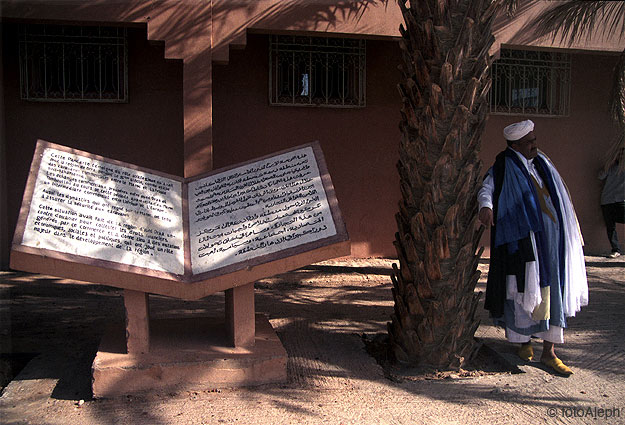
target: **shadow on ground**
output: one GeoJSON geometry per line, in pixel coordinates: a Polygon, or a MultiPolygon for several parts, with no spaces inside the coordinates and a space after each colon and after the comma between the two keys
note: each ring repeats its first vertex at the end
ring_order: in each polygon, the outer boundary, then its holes
{"type": "MultiPolygon", "coordinates": [[[[399,397],[423,398],[462,406],[467,400],[504,401],[520,408],[537,409],[565,400],[571,403],[587,400],[586,392],[614,392],[614,379],[624,374],[625,346],[621,338],[625,333],[625,314],[621,307],[625,303],[624,278],[625,262],[587,261],[591,304],[569,322],[567,333],[573,342],[562,347],[561,357],[571,360],[580,373],[598,379],[595,385],[588,381],[583,391],[546,394],[542,391],[553,378],[539,363],[524,364],[517,360],[499,332],[491,326],[484,310],[479,306],[482,323],[478,332],[482,348],[470,366],[459,372],[441,372],[400,367],[390,364],[384,350],[386,323],[393,311],[390,278],[391,262],[385,259],[347,263],[327,262],[256,282],[256,309],[268,316],[288,353],[288,382],[283,385],[224,391],[220,396],[269,403],[275,407],[312,418],[319,414],[314,399],[336,391],[344,397],[369,391],[388,391],[399,397]],[[536,394],[528,393],[523,387],[509,384],[517,379],[528,380],[533,370],[541,373],[531,377],[536,394]],[[501,376],[495,382],[508,382],[493,386],[491,376],[501,376]]],[[[51,399],[72,401],[87,400],[86,408],[99,423],[114,423],[132,416],[154,424],[171,422],[157,407],[162,403],[215,402],[216,394],[187,389],[124,397],[114,400],[91,400],[90,383],[91,363],[105,325],[124,316],[121,291],[111,288],[20,273],[6,273],[1,276],[0,339],[5,362],[18,364],[30,360],[18,380],[52,380],[51,399]],[[112,405],[117,409],[114,415],[110,410],[112,405]]],[[[182,301],[151,295],[150,304],[153,318],[191,315],[223,316],[223,293],[197,301],[182,301]]],[[[477,288],[483,290],[483,278],[477,288]]]]}

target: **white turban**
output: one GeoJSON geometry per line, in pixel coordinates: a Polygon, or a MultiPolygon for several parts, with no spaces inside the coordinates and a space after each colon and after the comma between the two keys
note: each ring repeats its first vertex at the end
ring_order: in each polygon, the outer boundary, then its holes
{"type": "Polygon", "coordinates": [[[529,133],[534,130],[534,123],[530,120],[527,120],[519,122],[510,125],[504,128],[503,133],[506,140],[511,141],[515,141],[520,139],[525,136],[529,133]]]}

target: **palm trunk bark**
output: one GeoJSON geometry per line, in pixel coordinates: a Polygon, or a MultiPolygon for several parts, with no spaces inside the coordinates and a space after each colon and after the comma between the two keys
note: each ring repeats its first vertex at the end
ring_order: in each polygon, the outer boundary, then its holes
{"type": "Polygon", "coordinates": [[[395,267],[392,277],[395,311],[388,325],[391,346],[397,360],[446,368],[460,368],[475,351],[474,334],[479,324],[475,314],[480,295],[473,292],[480,275],[477,266],[483,247],[476,253],[482,231],[476,227],[477,211],[476,195],[481,179],[480,143],[488,112],[487,98],[491,83],[489,50],[494,40],[491,27],[497,3],[489,1],[434,0],[398,0],[405,21],[400,42],[403,56],[402,81],[398,87],[403,100],[399,169],[402,198],[396,218],[398,227],[395,244],[399,260],[399,268],[395,267]]]}

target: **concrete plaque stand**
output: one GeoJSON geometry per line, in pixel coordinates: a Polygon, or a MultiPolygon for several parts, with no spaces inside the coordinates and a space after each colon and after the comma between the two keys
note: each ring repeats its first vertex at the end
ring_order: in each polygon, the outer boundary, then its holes
{"type": "Polygon", "coordinates": [[[11,265],[14,269],[113,286],[124,289],[125,321],[107,330],[92,366],[94,397],[105,397],[157,389],[204,389],[286,381],[286,353],[267,319],[255,314],[253,282],[317,262],[350,254],[349,240],[319,143],[315,142],[232,167],[185,179],[39,140],[33,159],[11,252],[11,265]],[[189,300],[195,300],[225,290],[225,318],[195,318],[150,321],[149,293],[189,300]]]}
{"type": "Polygon", "coordinates": [[[106,331],[92,366],[92,388],[94,397],[110,397],[153,390],[207,390],[219,388],[286,382],[287,353],[265,315],[254,314],[253,301],[253,283],[236,290],[228,290],[226,296],[228,302],[226,318],[200,317],[146,321],[143,314],[147,302],[134,302],[148,299],[141,294],[125,294],[127,321],[126,330],[122,323],[111,325],[106,331]]]}

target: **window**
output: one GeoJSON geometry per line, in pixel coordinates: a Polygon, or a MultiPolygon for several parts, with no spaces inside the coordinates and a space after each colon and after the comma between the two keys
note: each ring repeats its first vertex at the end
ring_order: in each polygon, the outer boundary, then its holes
{"type": "Polygon", "coordinates": [[[36,101],[81,101],[104,102],[127,102],[127,52],[126,29],[119,27],[53,25],[24,25],[20,27],[19,50],[21,99],[36,101]]]}
{"type": "Polygon", "coordinates": [[[344,107],[365,107],[365,40],[337,38],[320,38],[296,36],[272,36],[270,44],[270,64],[269,99],[271,105],[290,105],[344,107]]]}
{"type": "Polygon", "coordinates": [[[565,116],[569,114],[571,55],[565,53],[541,51],[502,49],[500,58],[493,63],[492,72],[493,81],[490,96],[490,109],[492,113],[497,113],[521,115],[534,115],[565,116]]]}

